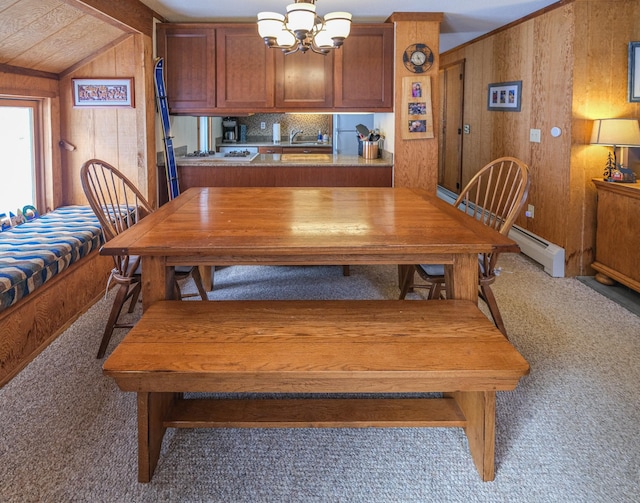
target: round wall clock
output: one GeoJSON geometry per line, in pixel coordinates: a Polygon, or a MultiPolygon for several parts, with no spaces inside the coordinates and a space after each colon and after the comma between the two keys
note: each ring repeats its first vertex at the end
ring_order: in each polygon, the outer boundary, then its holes
{"type": "Polygon", "coordinates": [[[405,67],[412,72],[417,73],[422,73],[428,70],[432,65],[434,61],[434,56],[430,48],[425,44],[418,43],[411,45],[404,51],[403,60],[405,67]]]}

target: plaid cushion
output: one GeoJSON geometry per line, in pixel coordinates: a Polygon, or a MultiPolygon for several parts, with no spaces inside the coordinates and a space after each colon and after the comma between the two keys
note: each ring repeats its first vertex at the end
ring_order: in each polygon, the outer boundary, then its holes
{"type": "Polygon", "coordinates": [[[75,262],[103,244],[100,224],[89,206],[67,206],[61,207],[42,216],[0,233],[0,311],[14,304],[75,262]]]}

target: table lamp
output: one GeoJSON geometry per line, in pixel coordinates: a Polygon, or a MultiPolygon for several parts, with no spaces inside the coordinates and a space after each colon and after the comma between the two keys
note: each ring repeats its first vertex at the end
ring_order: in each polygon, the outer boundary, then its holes
{"type": "MultiPolygon", "coordinates": [[[[625,167],[619,166],[617,161],[618,157],[616,151],[617,146],[621,148],[632,147],[640,147],[640,126],[637,119],[599,119],[594,121],[591,139],[590,143],[596,145],[613,146],[613,166],[609,161],[604,174],[605,179],[612,179],[614,172],[625,167]]],[[[625,153],[621,151],[621,157],[625,153]]]]}

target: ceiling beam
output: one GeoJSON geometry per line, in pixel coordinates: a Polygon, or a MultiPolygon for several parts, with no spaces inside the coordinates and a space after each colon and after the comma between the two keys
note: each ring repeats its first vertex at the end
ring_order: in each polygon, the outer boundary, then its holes
{"type": "Polygon", "coordinates": [[[151,37],[153,33],[153,19],[156,18],[162,21],[166,20],[148,7],[137,0],[62,0],[63,2],[121,29],[131,32],[137,32],[151,37]]]}

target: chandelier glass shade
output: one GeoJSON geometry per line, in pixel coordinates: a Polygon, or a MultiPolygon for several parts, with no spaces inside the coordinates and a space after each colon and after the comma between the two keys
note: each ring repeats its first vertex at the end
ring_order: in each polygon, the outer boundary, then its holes
{"type": "Polygon", "coordinates": [[[350,33],[352,15],[347,12],[332,12],[325,15],[323,19],[316,14],[315,0],[298,0],[287,6],[287,14],[283,15],[275,12],[260,12],[257,17],[258,31],[268,47],[281,49],[285,54],[289,54],[300,51],[305,52],[309,50],[321,54],[327,54],[330,50],[339,48],[350,33]]]}

